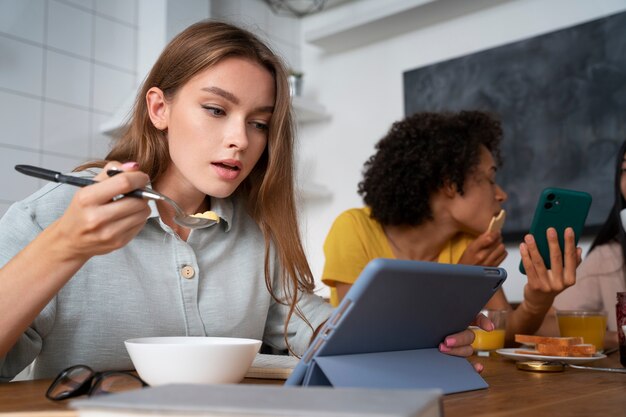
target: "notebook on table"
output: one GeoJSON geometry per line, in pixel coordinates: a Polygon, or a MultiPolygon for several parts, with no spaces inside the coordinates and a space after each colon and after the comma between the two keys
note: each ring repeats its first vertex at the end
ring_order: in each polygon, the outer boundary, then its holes
{"type": "Polygon", "coordinates": [[[173,384],[108,395],[95,396],[88,399],[75,400],[70,403],[70,407],[77,410],[78,417],[114,417],[118,416],[145,417],[165,416],[170,417],[192,416],[223,417],[264,416],[273,417],[438,417],[442,415],[441,392],[437,390],[379,390],[374,389],[317,387],[307,388],[261,385],[232,384],[228,385],[199,385],[173,384]]]}
{"type": "Polygon", "coordinates": [[[456,357],[439,352],[438,345],[447,336],[466,329],[494,293],[499,289],[506,278],[506,270],[499,268],[387,259],[375,259],[369,263],[309,347],[285,384],[289,385],[384,388],[439,388],[446,394],[484,388],[488,386],[465,358],[456,357]]]}
{"type": "Polygon", "coordinates": [[[256,356],[251,366],[247,372],[244,378],[275,379],[281,379],[286,380],[290,375],[298,362],[298,358],[294,356],[286,355],[263,354],[259,353],[256,356]]]}

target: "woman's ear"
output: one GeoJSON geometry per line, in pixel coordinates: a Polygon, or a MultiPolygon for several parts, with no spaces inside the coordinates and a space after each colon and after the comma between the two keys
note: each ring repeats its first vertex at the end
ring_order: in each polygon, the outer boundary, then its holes
{"type": "Polygon", "coordinates": [[[146,94],[146,101],[148,113],[152,123],[158,130],[165,130],[168,126],[168,111],[169,107],[166,101],[162,90],[156,87],[151,87],[146,94]]]}
{"type": "Polygon", "coordinates": [[[441,190],[444,195],[449,198],[454,198],[457,194],[458,192],[456,184],[448,180],[446,180],[441,190]]]}

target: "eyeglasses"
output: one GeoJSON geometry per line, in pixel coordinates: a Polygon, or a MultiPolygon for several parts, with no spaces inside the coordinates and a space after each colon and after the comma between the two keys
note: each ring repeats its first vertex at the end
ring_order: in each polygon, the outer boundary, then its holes
{"type": "Polygon", "coordinates": [[[148,385],[137,376],[129,372],[117,371],[96,372],[86,365],[77,365],[68,368],[61,372],[54,380],[46,392],[46,397],[51,400],[58,401],[86,394],[90,396],[100,394],[104,394],[124,391],[141,388],[148,385]]]}

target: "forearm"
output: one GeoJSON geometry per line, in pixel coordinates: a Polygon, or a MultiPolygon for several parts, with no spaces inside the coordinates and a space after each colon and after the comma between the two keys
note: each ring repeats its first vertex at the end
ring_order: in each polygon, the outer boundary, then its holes
{"type": "Polygon", "coordinates": [[[87,260],[83,258],[72,256],[63,244],[63,238],[54,224],[45,230],[5,265],[0,271],[0,330],[0,357],[5,355],[46,305],[65,284],[82,266],[87,260]]]}
{"type": "Polygon", "coordinates": [[[506,339],[506,344],[510,345],[514,343],[514,338],[516,334],[534,334],[541,326],[551,306],[551,302],[539,303],[531,303],[525,298],[520,305],[514,310],[509,312],[509,316],[507,320],[506,339]]]}

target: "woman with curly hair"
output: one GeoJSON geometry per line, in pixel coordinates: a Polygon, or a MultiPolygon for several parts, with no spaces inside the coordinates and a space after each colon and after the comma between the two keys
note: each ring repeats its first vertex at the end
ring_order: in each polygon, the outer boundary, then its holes
{"type": "Polygon", "coordinates": [[[608,311],[607,329],[604,346],[608,348],[617,346],[618,325],[616,319],[615,305],[617,292],[626,292],[626,144],[624,140],[617,154],[615,169],[614,192],[614,203],[605,222],[593,242],[587,255],[577,271],[577,283],[559,295],[555,300],[554,305],[557,309],[570,310],[584,309],[596,311],[608,311]]]}
{"type": "MultiPolygon", "coordinates": [[[[486,113],[475,111],[464,111],[457,113],[417,113],[393,124],[389,132],[376,146],[377,152],[366,162],[363,179],[358,190],[367,207],[347,210],[336,219],[323,245],[326,259],[322,280],[332,288],[331,303],[338,303],[369,261],[377,257],[490,266],[498,266],[507,256],[500,232],[486,230],[493,216],[498,215],[507,196],[494,179],[501,160],[499,147],[502,137],[500,122],[486,113]]],[[[575,270],[580,258],[580,250],[575,247],[573,229],[565,232],[565,264],[555,264],[552,270],[547,270],[531,235],[526,236],[520,250],[528,278],[523,301],[515,311],[511,311],[507,323],[507,342],[511,343],[516,333],[534,333],[540,326],[556,295],[575,282],[575,270]]],[[[487,308],[512,310],[501,288],[487,304],[487,308]]],[[[547,233],[552,255],[562,256],[554,229],[549,229],[547,233]]]]}

